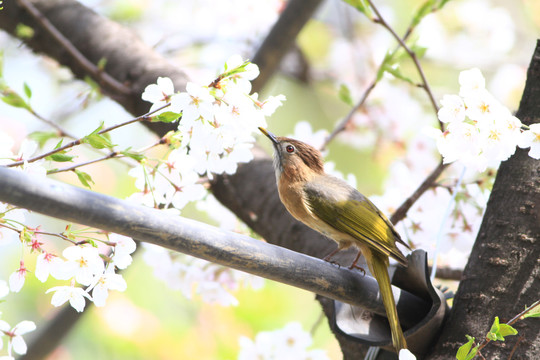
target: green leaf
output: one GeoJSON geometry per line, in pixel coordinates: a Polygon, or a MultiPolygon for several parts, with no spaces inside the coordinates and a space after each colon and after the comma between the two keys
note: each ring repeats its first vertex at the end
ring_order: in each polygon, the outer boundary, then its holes
{"type": "Polygon", "coordinates": [[[234,68],[230,69],[227,68],[227,64],[225,64],[225,71],[220,75],[218,79],[224,79],[235,75],[246,71],[246,67],[252,63],[248,60],[246,60],[240,65],[234,68]]]}
{"type": "Polygon", "coordinates": [[[85,136],[82,141],[85,143],[87,143],[96,149],[111,148],[114,146],[105,136],[98,134],[92,134],[85,136]]]}
{"type": "Polygon", "coordinates": [[[443,8],[450,0],[439,0],[439,4],[437,6],[436,10],[439,10],[443,8]]]}
{"type": "Polygon", "coordinates": [[[512,335],[516,335],[518,332],[512,326],[505,324],[499,324],[499,318],[495,317],[493,324],[489,332],[486,336],[489,340],[496,341],[505,341],[504,337],[507,336],[512,335]]]}
{"type": "Polygon", "coordinates": [[[348,105],[351,106],[355,105],[351,96],[350,90],[345,84],[341,84],[339,89],[338,94],[339,98],[348,105]]]}
{"type": "Polygon", "coordinates": [[[110,140],[109,134],[98,134],[103,128],[103,121],[99,127],[90,134],[86,136],[82,139],[82,143],[86,143],[97,149],[110,148],[116,146],[110,140]]]}
{"type": "Polygon", "coordinates": [[[48,140],[58,137],[58,134],[55,132],[43,132],[37,131],[29,134],[28,137],[38,143],[40,147],[43,147],[48,140]]]}
{"type": "Polygon", "coordinates": [[[32,95],[32,93],[31,89],[27,83],[25,81],[24,84],[24,91],[27,98],[30,99],[32,95]]]}
{"type": "Polygon", "coordinates": [[[499,318],[496,316],[489,332],[486,337],[491,340],[494,341],[498,340],[497,339],[497,335],[499,331],[499,318]]]}
{"type": "Polygon", "coordinates": [[[87,75],[87,76],[84,77],[84,81],[90,86],[90,95],[93,95],[96,99],[100,99],[102,96],[101,89],[98,83],[91,78],[91,77],[87,75]]]}
{"type": "Polygon", "coordinates": [[[427,48],[414,43],[410,48],[416,55],[418,58],[422,58],[425,54],[427,50],[427,48]]]}
{"type": "Polygon", "coordinates": [[[28,40],[34,37],[35,32],[33,28],[21,23],[18,23],[15,29],[15,32],[16,36],[24,40],[28,40]]]}
{"type": "Polygon", "coordinates": [[[139,162],[146,158],[145,157],[143,154],[141,154],[136,152],[132,152],[128,150],[122,151],[120,153],[125,156],[133,159],[139,162]]]}
{"type": "Polygon", "coordinates": [[[468,342],[459,347],[459,348],[456,354],[456,359],[459,360],[465,360],[467,356],[468,355],[473,343],[473,341],[468,341],[468,342]]]}
{"type": "Polygon", "coordinates": [[[537,304],[534,308],[530,309],[524,316],[524,318],[533,318],[540,317],[540,304],[537,304]]]}
{"type": "Polygon", "coordinates": [[[500,326],[499,333],[502,338],[502,341],[504,341],[504,337],[507,336],[515,335],[519,332],[517,330],[510,325],[506,324],[501,324],[500,326]]]}
{"type": "Polygon", "coordinates": [[[47,160],[51,160],[57,162],[68,162],[72,161],[75,156],[68,155],[62,152],[63,153],[60,153],[52,154],[46,157],[47,160]]]}
{"type": "Polygon", "coordinates": [[[62,146],[63,140],[64,139],[60,139],[59,141],[54,148],[54,149],[58,149],[62,146]]]}
{"type": "Polygon", "coordinates": [[[376,82],[379,82],[382,78],[383,74],[384,76],[385,68],[390,64],[390,60],[391,62],[393,56],[393,52],[388,51],[385,55],[385,56],[382,63],[379,68],[376,77],[376,82]]]}
{"type": "Polygon", "coordinates": [[[107,63],[107,59],[106,58],[102,58],[98,61],[97,66],[98,70],[102,71],[104,70],[107,63]]]}
{"type": "Polygon", "coordinates": [[[170,123],[176,121],[180,116],[180,114],[174,112],[168,111],[167,111],[152,117],[151,122],[159,122],[170,123]]]}
{"type": "Polygon", "coordinates": [[[2,93],[2,101],[14,107],[28,109],[26,110],[30,110],[31,108],[27,102],[19,95],[15,92],[9,88],[6,88],[2,93]]]}
{"type": "Polygon", "coordinates": [[[435,4],[437,0],[426,0],[428,1],[424,2],[416,12],[411,23],[411,27],[413,28],[417,26],[425,16],[431,13],[435,8],[435,4]]]}
{"type": "Polygon", "coordinates": [[[457,360],[469,360],[473,358],[476,354],[478,350],[478,345],[471,349],[471,348],[474,343],[475,338],[468,335],[466,335],[468,342],[462,345],[458,350],[456,357],[457,360]]]}
{"type": "Polygon", "coordinates": [[[95,184],[90,175],[86,173],[76,169],[74,169],[74,171],[76,174],[80,182],[86,187],[91,188],[91,187],[89,183],[90,182],[93,184],[95,184]]]}
{"type": "Polygon", "coordinates": [[[384,70],[389,73],[393,75],[395,77],[402,80],[414,85],[416,84],[409,78],[402,74],[399,68],[399,66],[393,66],[395,67],[390,66],[386,66],[384,70]]]}
{"type": "Polygon", "coordinates": [[[365,0],[344,0],[344,1],[352,6],[365,15],[369,18],[372,18],[372,14],[371,9],[368,2],[365,0]]]}

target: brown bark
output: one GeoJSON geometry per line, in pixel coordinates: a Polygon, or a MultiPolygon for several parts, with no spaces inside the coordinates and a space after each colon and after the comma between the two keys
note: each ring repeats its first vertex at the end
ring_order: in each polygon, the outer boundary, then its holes
{"type": "MultiPolygon", "coordinates": [[[[507,321],[540,298],[540,162],[528,156],[526,150],[518,149],[515,155],[500,165],[493,188],[477,238],[454,300],[453,309],[430,359],[446,359],[456,354],[458,347],[466,341],[465,334],[474,336],[480,343],[489,330],[496,315],[502,322],[507,321]]],[[[516,323],[515,327],[519,332],[519,336],[509,336],[505,342],[492,342],[481,351],[486,359],[508,359],[519,337],[523,337],[511,359],[533,359],[540,358],[540,327],[537,319],[527,319],[516,323]]],[[[540,115],[540,41],[532,58],[528,72],[526,85],[517,116],[525,124],[537,123],[540,115]]]]}

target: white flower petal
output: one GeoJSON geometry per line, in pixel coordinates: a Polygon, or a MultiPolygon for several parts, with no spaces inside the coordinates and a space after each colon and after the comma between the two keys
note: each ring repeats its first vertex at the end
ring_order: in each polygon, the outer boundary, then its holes
{"type": "Polygon", "coordinates": [[[36,324],[32,321],[24,320],[26,321],[22,321],[15,326],[15,334],[19,335],[23,335],[36,329],[36,324]]]}
{"type": "Polygon", "coordinates": [[[27,346],[22,336],[14,336],[11,341],[11,345],[16,354],[22,355],[26,354],[27,350],[27,346]]]}

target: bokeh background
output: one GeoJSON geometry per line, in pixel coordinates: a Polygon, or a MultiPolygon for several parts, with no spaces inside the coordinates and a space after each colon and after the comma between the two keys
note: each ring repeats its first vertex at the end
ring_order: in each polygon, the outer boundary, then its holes
{"type": "MultiPolygon", "coordinates": [[[[234,294],[240,304],[230,307],[206,303],[196,296],[190,299],[153,275],[154,271],[139,252],[124,275],[129,287],[125,293],[112,292],[105,308],[91,308],[50,359],[236,359],[240,350],[239,336],[253,338],[258,332],[278,329],[295,320],[314,337],[313,348],[325,349],[330,359],[341,359],[341,353],[313,294],[266,280],[262,289],[242,288],[234,294]]],[[[262,96],[284,94],[288,99],[269,121],[269,128],[277,134],[292,135],[318,143],[351,108],[339,96],[339,86],[346,85],[355,103],[375,76],[378,64],[396,43],[386,30],[370,21],[342,1],[327,0],[298,36],[296,46],[282,63],[280,71],[263,90],[262,96]]],[[[526,70],[540,30],[540,2],[533,0],[452,0],[440,11],[425,18],[413,35],[416,44],[427,49],[421,61],[436,98],[458,91],[458,73],[463,70],[478,66],[486,77],[488,89],[513,111],[517,108],[526,77],[526,70]]],[[[422,128],[436,125],[437,119],[424,91],[386,74],[345,133],[331,143],[325,155],[332,165],[388,213],[396,208],[438,162],[434,142],[422,133],[422,128]]],[[[132,30],[186,73],[194,83],[208,84],[231,55],[238,54],[250,58],[287,3],[280,0],[177,1],[169,0],[88,0],[81,2],[103,15],[119,22],[132,30]]],[[[41,115],[56,122],[78,136],[83,136],[96,128],[100,121],[112,125],[131,118],[121,107],[105,97],[91,84],[73,79],[71,72],[49,59],[33,54],[22,41],[0,31],[0,48],[4,54],[3,79],[10,87],[22,94],[25,82],[32,90],[31,106],[41,115]]],[[[461,211],[448,223],[439,260],[441,265],[459,269],[463,267],[480,223],[483,206],[487,200],[492,173],[466,175],[461,194],[474,200],[458,202],[461,211]]],[[[0,305],[1,318],[13,325],[23,319],[35,321],[38,328],[56,313],[45,290],[57,284],[53,281],[43,284],[30,275],[22,292],[9,294],[0,305]]],[[[442,186],[425,195],[400,226],[400,230],[416,246],[433,250],[433,240],[451,194],[442,186]]],[[[136,190],[126,165],[116,160],[86,167],[95,182],[94,190],[124,199],[136,190]]],[[[27,112],[0,102],[0,128],[16,140],[14,151],[29,133],[51,129],[27,112]]],[[[398,34],[403,34],[421,0],[376,0],[376,5],[398,34]]],[[[212,203],[202,209],[191,203],[182,215],[239,231],[247,230],[233,218],[221,216],[223,209],[212,203]]],[[[21,250],[20,243],[4,230],[0,240],[0,279],[6,279],[17,268],[21,250]]],[[[157,140],[141,124],[111,133],[113,141],[121,147],[141,148],[157,140]]],[[[36,215],[28,215],[25,223],[30,226],[40,225],[49,232],[62,232],[66,223],[36,215]]],[[[406,59],[401,62],[401,73],[418,80],[413,64],[406,59]]],[[[453,184],[461,169],[453,166],[444,175],[445,186],[453,184]]],[[[60,174],[56,178],[80,186],[74,174],[60,174]]],[[[78,150],[79,161],[96,156],[91,150],[78,150]]],[[[65,244],[46,238],[49,247],[61,249],[65,244]]],[[[260,145],[270,152],[270,145],[261,138],[260,145]]],[[[32,265],[36,255],[27,255],[25,260],[32,265]]]]}

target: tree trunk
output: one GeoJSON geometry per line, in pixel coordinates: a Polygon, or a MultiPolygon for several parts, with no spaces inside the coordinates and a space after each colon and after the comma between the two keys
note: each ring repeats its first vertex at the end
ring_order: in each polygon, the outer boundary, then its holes
{"type": "MultiPolygon", "coordinates": [[[[429,359],[448,359],[457,352],[460,345],[466,342],[465,334],[475,337],[480,343],[490,328],[495,316],[499,317],[501,323],[507,321],[540,298],[540,162],[527,155],[528,150],[518,149],[515,155],[500,165],[487,206],[482,224],[454,300],[452,311],[433,352],[429,359]]],[[[508,337],[505,342],[491,342],[481,352],[486,359],[508,359],[513,351],[512,359],[540,359],[540,326],[537,319],[530,318],[517,322],[514,327],[519,331],[518,335],[508,337]]],[[[523,123],[529,125],[538,121],[540,115],[540,40],[535,50],[528,72],[526,85],[518,111],[516,115],[523,123]]]]}

